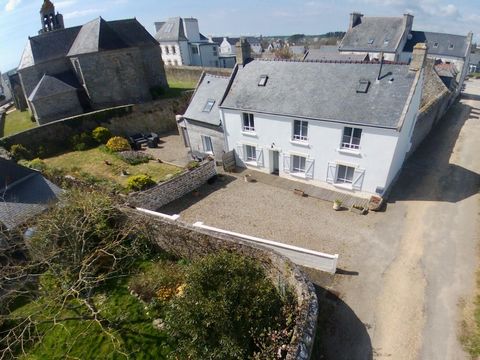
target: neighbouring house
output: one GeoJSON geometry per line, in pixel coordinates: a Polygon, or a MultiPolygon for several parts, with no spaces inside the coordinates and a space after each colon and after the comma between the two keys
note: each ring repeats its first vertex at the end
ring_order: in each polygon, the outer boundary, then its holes
{"type": "Polygon", "coordinates": [[[19,111],[24,111],[28,110],[28,106],[27,102],[20,78],[20,77],[16,69],[7,72],[9,85],[12,91],[12,95],[13,99],[16,109],[21,110],[19,111]]]}
{"type": "Polygon", "coordinates": [[[317,49],[308,49],[303,59],[306,61],[369,61],[369,57],[368,54],[354,54],[342,53],[338,50],[338,46],[334,45],[325,45],[317,49]]]}
{"type": "Polygon", "coordinates": [[[194,18],[185,18],[175,17],[169,19],[164,22],[156,22],[155,25],[156,32],[155,39],[159,42],[163,61],[168,66],[188,66],[219,67],[220,65],[219,61],[218,44],[210,42],[205,36],[200,33],[199,28],[198,20],[194,18]]]}
{"type": "Polygon", "coordinates": [[[185,143],[189,147],[192,152],[211,155],[218,160],[222,160],[222,157],[225,152],[225,139],[222,122],[220,116],[219,107],[227,88],[229,81],[229,77],[224,77],[203,73],[200,79],[197,87],[188,107],[179,124],[180,129],[185,143]]]}
{"type": "Polygon", "coordinates": [[[44,26],[40,35],[29,38],[17,70],[28,105],[37,122],[41,125],[68,116],[75,115],[92,110],[98,110],[114,106],[151,101],[153,91],[159,88],[168,86],[158,43],[135,18],[115,21],[106,21],[100,17],[84,25],[70,28],[44,26]]]}
{"type": "MultiPolygon", "coordinates": [[[[216,43],[219,47],[219,55],[220,67],[229,68],[233,68],[236,63],[236,45],[240,40],[240,38],[230,37],[210,37],[209,40],[212,43],[216,43]]],[[[251,53],[257,55],[261,55],[263,51],[262,43],[257,38],[253,37],[242,37],[247,40],[250,45],[251,53]]]]}
{"type": "Polygon", "coordinates": [[[412,30],[414,16],[406,14],[402,17],[369,17],[359,13],[352,13],[350,16],[349,28],[339,46],[339,52],[346,54],[357,54],[368,55],[371,60],[375,59],[379,60],[382,53],[385,60],[392,61],[399,61],[402,52],[407,42],[409,35],[412,30]]]}
{"type": "Polygon", "coordinates": [[[479,72],[480,70],[480,52],[470,53],[469,67],[469,71],[472,73],[473,72],[479,72]]]}
{"type": "Polygon", "coordinates": [[[57,201],[62,192],[61,189],[46,179],[38,172],[19,165],[12,161],[0,157],[0,227],[4,227],[9,231],[27,222],[32,218],[46,210],[49,206],[57,201]]]}
{"type": "Polygon", "coordinates": [[[417,44],[410,65],[402,63],[374,63],[279,61],[248,60],[244,57],[238,61],[224,99],[220,105],[220,112],[226,139],[226,151],[235,150],[237,165],[334,190],[354,193],[359,196],[384,195],[397,177],[410,150],[412,137],[422,98],[427,49],[425,45],[417,44]]]}

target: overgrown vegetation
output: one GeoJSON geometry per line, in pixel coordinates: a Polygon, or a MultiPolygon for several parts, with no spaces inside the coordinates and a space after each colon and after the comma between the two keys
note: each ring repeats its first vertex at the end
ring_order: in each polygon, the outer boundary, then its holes
{"type": "Polygon", "coordinates": [[[139,191],[144,190],[156,184],[154,180],[149,176],[147,175],[142,174],[140,175],[130,176],[127,182],[127,189],[133,191],[139,191]]]}
{"type": "Polygon", "coordinates": [[[480,357],[480,270],[477,274],[477,288],[474,299],[470,302],[463,302],[463,320],[461,326],[460,339],[466,351],[471,355],[474,360],[480,357]]]}

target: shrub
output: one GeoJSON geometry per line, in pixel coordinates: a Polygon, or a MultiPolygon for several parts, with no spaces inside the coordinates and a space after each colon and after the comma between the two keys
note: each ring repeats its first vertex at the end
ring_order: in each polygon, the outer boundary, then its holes
{"type": "Polygon", "coordinates": [[[131,147],[127,139],[120,137],[116,136],[118,137],[113,137],[109,139],[106,145],[108,149],[115,152],[126,151],[131,150],[131,147]]]}
{"type": "Polygon", "coordinates": [[[144,190],[156,184],[156,183],[150,176],[146,175],[135,175],[128,178],[127,183],[127,189],[131,191],[139,191],[144,190]]]}
{"type": "Polygon", "coordinates": [[[134,151],[124,151],[118,153],[118,157],[125,162],[131,165],[136,165],[144,163],[148,163],[153,157],[150,155],[142,152],[134,151]]]}
{"type": "Polygon", "coordinates": [[[74,135],[71,139],[71,142],[73,150],[78,151],[83,151],[87,150],[95,145],[95,143],[91,135],[87,133],[83,133],[74,135]]]}
{"type": "Polygon", "coordinates": [[[192,170],[199,167],[200,165],[201,164],[197,161],[190,161],[186,166],[186,167],[188,170],[192,170]]]}
{"type": "Polygon", "coordinates": [[[164,88],[160,86],[158,86],[150,88],[150,93],[153,99],[155,100],[159,98],[165,94],[165,90],[164,88]]]}
{"type": "Polygon", "coordinates": [[[23,160],[29,160],[33,157],[32,156],[31,152],[22,145],[20,144],[16,144],[11,146],[10,151],[11,154],[16,161],[23,160]]]}
{"type": "Polygon", "coordinates": [[[45,162],[39,158],[35,158],[34,160],[28,161],[23,160],[19,162],[22,165],[35,170],[44,172],[47,168],[47,166],[45,162]]]}
{"type": "Polygon", "coordinates": [[[243,359],[250,358],[256,350],[255,341],[265,332],[276,327],[282,323],[282,298],[258,262],[242,256],[223,252],[219,254],[210,255],[193,264],[188,270],[186,277],[186,285],[183,295],[173,299],[166,311],[165,322],[170,333],[177,342],[172,358],[208,359],[243,359]]]}
{"type": "Polygon", "coordinates": [[[106,144],[108,141],[112,136],[110,130],[104,127],[96,127],[92,132],[92,136],[94,140],[101,144],[106,144]]]}

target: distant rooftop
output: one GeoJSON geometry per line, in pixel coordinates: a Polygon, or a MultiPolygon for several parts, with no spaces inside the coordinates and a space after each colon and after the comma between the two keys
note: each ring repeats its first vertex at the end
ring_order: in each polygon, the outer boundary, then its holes
{"type": "Polygon", "coordinates": [[[407,42],[404,49],[405,52],[413,52],[414,46],[418,43],[427,43],[428,47],[428,54],[434,55],[453,56],[451,57],[465,58],[467,53],[469,50],[469,38],[466,36],[441,33],[417,31],[411,31],[411,38],[407,42]]]}

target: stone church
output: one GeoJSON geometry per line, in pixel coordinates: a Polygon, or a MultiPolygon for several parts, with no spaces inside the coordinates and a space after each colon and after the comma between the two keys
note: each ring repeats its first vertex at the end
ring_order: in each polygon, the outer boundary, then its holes
{"type": "Polygon", "coordinates": [[[40,12],[42,28],[37,36],[30,37],[23,53],[18,70],[24,93],[30,110],[40,125],[63,118],[119,105],[152,101],[152,92],[168,86],[163,65],[159,44],[136,19],[130,19],[114,21],[106,21],[100,17],[82,26],[68,28],[64,28],[62,14],[55,14],[55,7],[49,0],[45,0],[40,12]]]}

